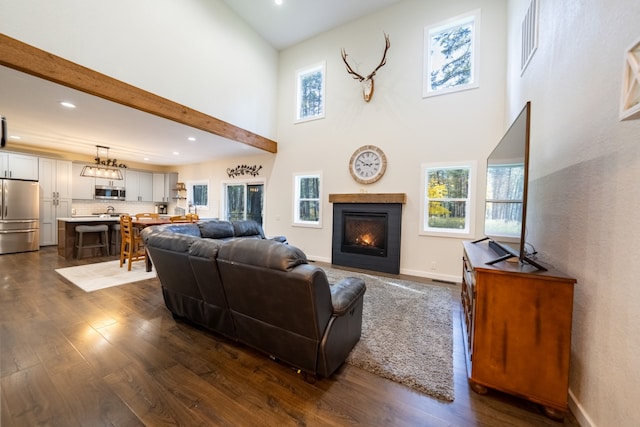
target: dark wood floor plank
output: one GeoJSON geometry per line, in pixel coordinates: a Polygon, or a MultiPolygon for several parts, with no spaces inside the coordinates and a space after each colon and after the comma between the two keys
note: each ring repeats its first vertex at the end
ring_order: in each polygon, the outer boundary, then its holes
{"type": "Polygon", "coordinates": [[[6,399],[8,410],[12,417],[14,424],[24,426],[44,425],[59,426],[76,426],[80,425],[62,398],[42,365],[36,365],[1,378],[2,392],[6,399]]]}
{"type": "Polygon", "coordinates": [[[104,379],[109,386],[134,413],[141,422],[147,426],[174,425],[184,425],[203,426],[221,424],[225,419],[218,420],[214,423],[209,423],[198,414],[179,401],[171,391],[164,388],[156,381],[153,375],[133,364],[108,375],[104,379]]]}
{"type": "Polygon", "coordinates": [[[87,362],[75,351],[58,359],[65,359],[52,361],[49,365],[51,380],[73,414],[80,424],[86,426],[96,425],[123,426],[131,426],[142,425],[139,419],[130,410],[124,401],[120,399],[102,379],[98,378],[87,362]]]}
{"type": "MultiPolygon", "coordinates": [[[[182,321],[176,321],[166,309],[157,278],[86,294],[56,273],[55,268],[116,259],[111,257],[67,261],[57,255],[56,248],[45,248],[35,253],[0,255],[0,327],[1,422],[3,427],[43,425],[76,426],[116,425],[120,426],[193,425],[328,426],[578,426],[572,414],[561,423],[550,420],[534,404],[493,390],[483,396],[474,393],[467,384],[457,285],[445,285],[453,294],[455,402],[443,402],[349,365],[342,366],[332,377],[308,382],[292,368],[251,349],[182,321]]],[[[401,277],[429,283],[428,279],[401,277]]]]}
{"type": "MultiPolygon", "coordinates": [[[[12,427],[16,426],[11,415],[6,398],[4,393],[0,393],[0,426],[7,427],[12,427]]],[[[0,378],[0,389],[2,383],[0,378]]]]}
{"type": "Polygon", "coordinates": [[[21,320],[8,322],[4,321],[0,323],[0,359],[0,376],[3,377],[27,368],[35,366],[41,362],[37,354],[28,342],[27,336],[23,331],[28,328],[28,322],[21,320]]]}

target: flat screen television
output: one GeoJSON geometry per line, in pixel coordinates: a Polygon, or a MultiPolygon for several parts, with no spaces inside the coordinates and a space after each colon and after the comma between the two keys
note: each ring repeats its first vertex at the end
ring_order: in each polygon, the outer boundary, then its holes
{"type": "Polygon", "coordinates": [[[489,245],[493,251],[497,253],[497,258],[487,263],[492,264],[512,258],[517,258],[520,262],[530,264],[541,270],[546,269],[532,260],[525,249],[529,151],[531,105],[528,101],[522,110],[487,159],[487,186],[485,202],[484,235],[490,240],[489,245]]]}

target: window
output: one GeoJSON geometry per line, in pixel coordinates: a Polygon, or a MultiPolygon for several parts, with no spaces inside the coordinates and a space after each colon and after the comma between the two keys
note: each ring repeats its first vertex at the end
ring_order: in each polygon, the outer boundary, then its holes
{"type": "Polygon", "coordinates": [[[193,209],[196,211],[201,209],[204,210],[208,210],[209,204],[209,198],[208,189],[209,185],[208,181],[194,181],[190,182],[187,182],[187,199],[190,213],[193,209]]]}
{"type": "Polygon", "coordinates": [[[299,122],[323,118],[325,114],[325,62],[297,71],[296,82],[296,122],[299,122]]]}
{"type": "Polygon", "coordinates": [[[456,237],[467,237],[474,234],[474,213],[473,202],[474,198],[475,162],[467,162],[460,164],[448,165],[440,164],[422,165],[422,186],[421,220],[420,234],[456,237]]]}
{"type": "Polygon", "coordinates": [[[478,58],[478,46],[480,19],[480,9],[468,14],[456,17],[441,23],[425,28],[424,36],[425,40],[423,87],[423,97],[431,96],[479,87],[478,58]]]}
{"type": "Polygon", "coordinates": [[[298,226],[317,227],[321,227],[321,173],[309,173],[307,174],[298,174],[294,175],[294,188],[293,225],[298,226]]]}

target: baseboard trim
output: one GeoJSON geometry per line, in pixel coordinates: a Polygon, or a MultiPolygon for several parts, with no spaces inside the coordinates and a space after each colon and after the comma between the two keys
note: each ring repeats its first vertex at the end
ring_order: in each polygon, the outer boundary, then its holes
{"type": "MultiPolygon", "coordinates": [[[[400,274],[430,279],[448,284],[454,285],[460,283],[461,283],[461,277],[454,275],[439,274],[428,271],[406,269],[400,268],[400,274]]],[[[322,262],[326,263],[331,264],[331,258],[327,258],[319,256],[311,255],[307,255],[309,262],[322,262]]]]}
{"type": "Polygon", "coordinates": [[[580,403],[577,398],[574,394],[570,388],[569,391],[569,400],[568,405],[571,412],[574,416],[581,427],[595,427],[596,425],[590,418],[586,412],[584,408],[580,403]]]}
{"type": "Polygon", "coordinates": [[[400,273],[407,275],[431,279],[435,281],[444,282],[448,284],[456,284],[461,283],[461,277],[453,275],[439,274],[432,272],[419,270],[405,269],[401,268],[400,273]]]}

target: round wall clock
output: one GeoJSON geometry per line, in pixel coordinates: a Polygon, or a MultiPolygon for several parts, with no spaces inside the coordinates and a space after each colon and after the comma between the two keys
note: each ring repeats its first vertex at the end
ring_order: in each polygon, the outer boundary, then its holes
{"type": "Polygon", "coordinates": [[[373,183],[380,179],[385,172],[387,163],[386,157],[382,150],[375,146],[371,145],[366,145],[357,149],[353,154],[349,163],[349,169],[352,176],[356,181],[362,184],[368,184],[373,183]]]}

